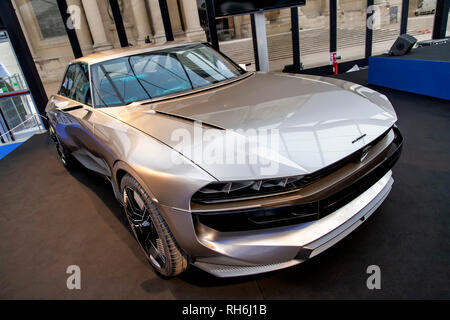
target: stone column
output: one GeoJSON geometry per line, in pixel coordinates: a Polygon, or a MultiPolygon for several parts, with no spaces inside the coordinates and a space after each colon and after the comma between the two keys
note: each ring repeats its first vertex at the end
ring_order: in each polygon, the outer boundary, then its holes
{"type": "Polygon", "coordinates": [[[74,21],[75,25],[79,24],[80,28],[75,28],[76,32],[80,46],[83,52],[83,56],[93,51],[93,42],[90,34],[89,29],[84,11],[80,0],[67,0],[67,5],[70,10],[70,6],[77,6],[79,11],[80,16],[79,17],[80,21],[74,21]]]}
{"type": "Polygon", "coordinates": [[[181,3],[185,27],[185,33],[186,37],[190,40],[198,40],[202,41],[206,40],[206,36],[204,31],[200,25],[199,15],[197,5],[197,0],[182,0],[181,3]]]}
{"type": "Polygon", "coordinates": [[[322,12],[329,12],[329,1],[331,0],[322,0],[322,4],[321,9],[322,7],[322,12]]]}
{"type": "Polygon", "coordinates": [[[131,5],[135,22],[135,26],[137,31],[137,41],[138,45],[145,43],[145,38],[149,35],[151,35],[151,31],[148,17],[144,0],[131,0],[131,5]]]}
{"type": "Polygon", "coordinates": [[[90,31],[94,42],[93,49],[94,47],[94,51],[100,51],[105,50],[113,48],[111,44],[107,39],[103,23],[100,12],[98,6],[97,1],[87,0],[82,0],[83,7],[86,9],[85,12],[90,31]]]}
{"type": "Polygon", "coordinates": [[[242,20],[243,16],[239,15],[240,16],[234,16],[233,19],[235,34],[235,38],[238,39],[243,38],[242,31],[242,20]]]}
{"type": "Polygon", "coordinates": [[[167,5],[168,7],[171,24],[172,29],[174,37],[180,36],[184,36],[184,32],[182,26],[180,16],[180,12],[177,0],[167,0],[167,5]]]}
{"type": "Polygon", "coordinates": [[[151,18],[152,22],[153,32],[154,30],[153,41],[156,43],[161,43],[166,41],[165,34],[165,32],[158,0],[147,0],[151,18]]]}

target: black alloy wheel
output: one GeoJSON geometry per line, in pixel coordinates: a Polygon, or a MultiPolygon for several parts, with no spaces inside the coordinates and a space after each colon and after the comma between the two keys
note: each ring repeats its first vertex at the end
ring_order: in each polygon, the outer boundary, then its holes
{"type": "Polygon", "coordinates": [[[159,269],[163,269],[166,264],[166,259],[164,247],[161,239],[152,220],[150,213],[140,195],[130,187],[125,187],[123,191],[124,206],[128,222],[136,239],[144,251],[150,261],[159,269]]]}
{"type": "Polygon", "coordinates": [[[189,264],[187,255],[185,254],[176,241],[168,225],[155,204],[151,198],[140,184],[131,175],[127,174],[122,179],[120,183],[122,192],[123,204],[127,220],[134,236],[150,263],[157,272],[164,277],[171,277],[179,275],[186,270],[189,264]]]}

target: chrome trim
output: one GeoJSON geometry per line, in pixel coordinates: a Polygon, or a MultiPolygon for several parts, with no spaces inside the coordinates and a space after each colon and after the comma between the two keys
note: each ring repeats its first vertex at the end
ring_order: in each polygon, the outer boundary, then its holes
{"type": "Polygon", "coordinates": [[[301,263],[300,261],[296,260],[293,260],[285,262],[265,265],[245,266],[223,265],[214,264],[202,262],[195,262],[194,265],[200,269],[213,275],[220,278],[244,276],[248,275],[257,274],[273,271],[280,269],[286,268],[301,263]]]}
{"type": "Polygon", "coordinates": [[[392,188],[394,180],[390,178],[388,183],[383,190],[383,192],[380,192],[377,196],[372,202],[375,202],[374,206],[366,210],[366,207],[362,210],[356,215],[350,219],[344,224],[339,227],[332,232],[321,238],[311,243],[303,248],[308,249],[312,250],[312,251],[308,258],[311,258],[317,255],[326,250],[344,238],[369,218],[387,197],[392,188]]]}

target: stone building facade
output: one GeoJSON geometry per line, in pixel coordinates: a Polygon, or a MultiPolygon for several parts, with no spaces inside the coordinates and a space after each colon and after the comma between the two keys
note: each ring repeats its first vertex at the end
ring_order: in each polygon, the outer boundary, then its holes
{"type": "MultiPolygon", "coordinates": [[[[12,0],[43,82],[51,82],[60,81],[66,65],[74,58],[55,0],[12,0]]],[[[79,18],[74,23],[79,41],[84,54],[120,47],[114,22],[108,0],[66,0],[74,16],[79,18]]],[[[162,43],[166,41],[162,19],[158,0],[118,0],[121,10],[128,39],[133,46],[144,45],[147,37],[154,43],[162,43]]],[[[191,41],[206,40],[205,30],[206,26],[204,0],[167,0],[172,27],[175,39],[191,41]]],[[[329,0],[307,0],[305,6],[299,7],[299,23],[301,29],[329,28],[329,0]]],[[[338,0],[338,28],[365,28],[366,0],[338,0]]],[[[251,37],[250,15],[243,15],[218,20],[218,32],[220,41],[240,39],[251,37]]],[[[267,35],[272,35],[290,31],[290,9],[266,11],[267,35]]],[[[390,7],[397,6],[400,13],[402,0],[375,0],[381,25],[388,25],[390,7]]],[[[415,9],[419,0],[410,0],[410,12],[415,9]]]]}
{"type": "MultiPolygon", "coordinates": [[[[299,25],[300,29],[329,28],[329,0],[307,0],[306,5],[298,8],[299,16],[299,25]]],[[[360,28],[365,27],[367,0],[337,0],[338,22],[338,28],[360,28]]],[[[243,38],[251,36],[250,16],[248,15],[234,17],[221,19],[223,25],[218,27],[219,36],[222,40],[243,38]]],[[[270,35],[290,31],[290,9],[280,9],[266,12],[266,22],[267,34],[270,35]]],[[[389,11],[393,7],[397,7],[398,21],[400,18],[402,0],[374,0],[375,12],[378,16],[380,21],[380,27],[391,24],[389,11]]],[[[420,0],[410,0],[410,10],[409,15],[413,15],[415,9],[420,0]]]]}
{"type": "MultiPolygon", "coordinates": [[[[56,2],[56,0],[12,0],[43,82],[59,81],[67,63],[73,59],[73,55],[56,2]]],[[[120,47],[120,45],[108,0],[66,0],[73,17],[78,17],[79,21],[73,22],[84,55],[94,52],[120,47]]],[[[153,43],[166,42],[164,29],[158,0],[119,0],[120,6],[129,43],[135,46],[144,45],[147,35],[153,43]]],[[[196,0],[167,0],[169,9],[172,27],[175,39],[184,39],[189,41],[206,40],[205,33],[200,24],[196,0]]]]}

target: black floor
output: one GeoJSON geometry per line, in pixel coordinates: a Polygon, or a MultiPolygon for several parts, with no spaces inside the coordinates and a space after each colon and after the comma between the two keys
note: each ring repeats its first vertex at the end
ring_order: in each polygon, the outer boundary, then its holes
{"type": "MultiPolygon", "coordinates": [[[[442,100],[390,90],[374,88],[388,96],[398,112],[399,124],[405,139],[402,157],[394,169],[395,184],[391,194],[376,213],[358,229],[334,247],[306,263],[287,269],[257,276],[231,279],[217,279],[195,269],[178,278],[167,280],[160,279],[147,264],[123,221],[121,208],[115,200],[109,185],[100,178],[85,170],[66,171],[58,160],[56,152],[46,135],[35,136],[0,162],[0,299],[74,298],[85,299],[202,299],[235,299],[400,298],[450,298],[450,236],[450,205],[448,187],[450,183],[450,103],[442,100]],[[81,266],[81,291],[71,291],[66,288],[66,268],[70,265],[81,266]],[[377,264],[381,269],[381,290],[369,291],[366,286],[366,267],[377,264]]],[[[367,72],[363,71],[340,76],[362,84],[366,84],[367,72]]]]}

